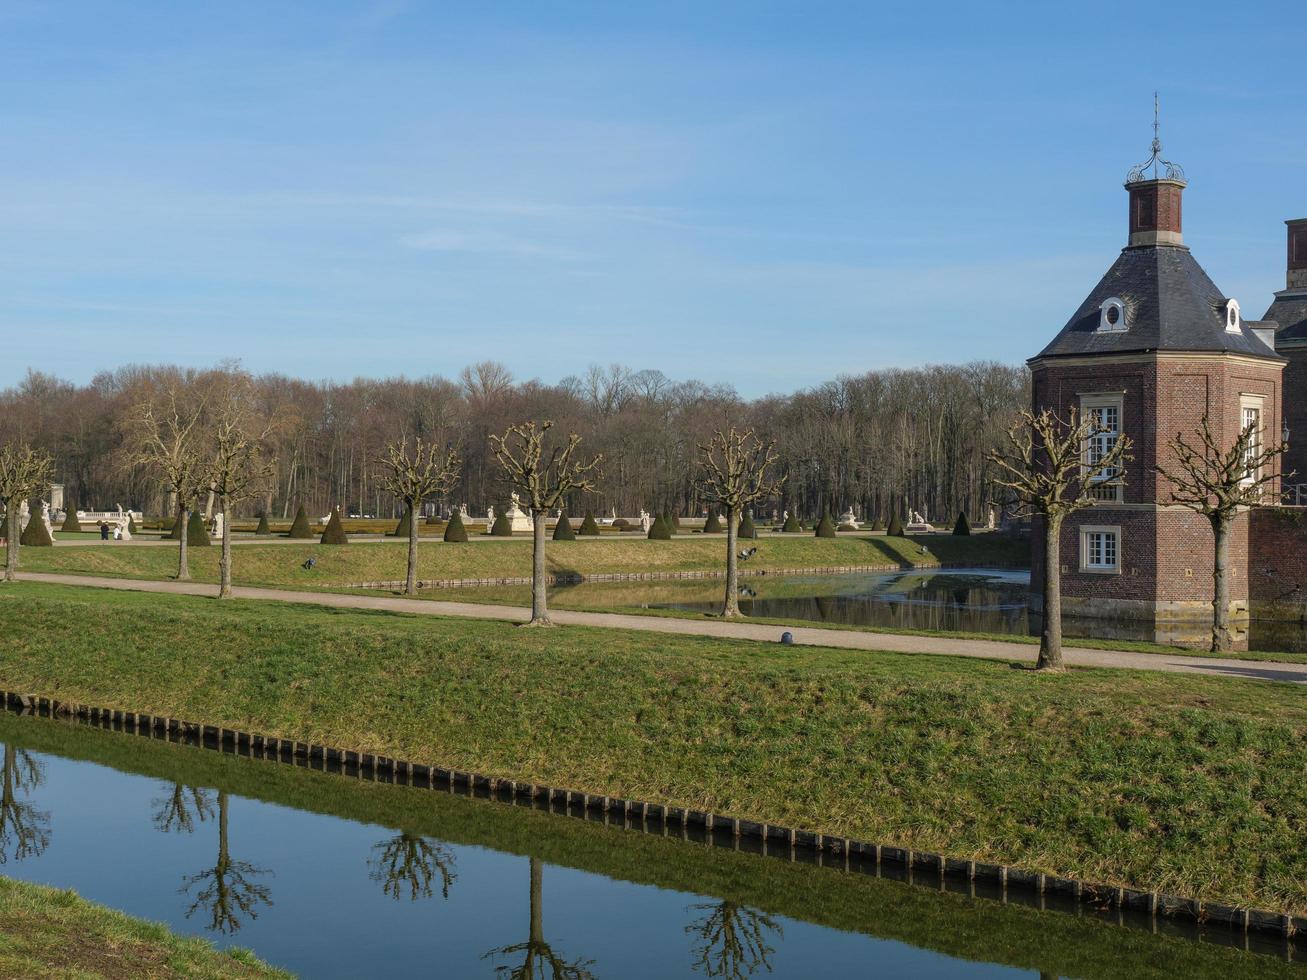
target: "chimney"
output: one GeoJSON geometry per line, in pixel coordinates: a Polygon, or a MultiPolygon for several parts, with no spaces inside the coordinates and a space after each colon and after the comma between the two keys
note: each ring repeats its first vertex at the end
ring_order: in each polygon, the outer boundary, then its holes
{"type": "MultiPolygon", "coordinates": [[[[1129,193],[1129,246],[1182,245],[1182,195],[1186,181],[1173,177],[1128,181],[1125,186],[1129,193]]],[[[1307,260],[1307,222],[1303,223],[1303,255],[1307,260]]]]}
{"type": "Polygon", "coordinates": [[[1307,289],[1307,218],[1286,220],[1288,234],[1287,275],[1287,289],[1307,289]]]}

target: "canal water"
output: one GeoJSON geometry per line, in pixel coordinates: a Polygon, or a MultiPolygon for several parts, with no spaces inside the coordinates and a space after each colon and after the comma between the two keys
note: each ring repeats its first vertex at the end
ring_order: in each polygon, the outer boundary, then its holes
{"type": "Polygon", "coordinates": [[[734,849],[430,790],[375,783],[60,721],[0,714],[0,874],[76,890],[87,898],[224,945],[245,946],[275,964],[307,977],[730,977],[983,977],[1034,976],[1215,978],[1302,975],[1295,959],[1306,955],[1285,942],[1073,908],[1060,911],[970,894],[966,885],[915,884],[734,849]]]}
{"type": "MultiPolygon", "coordinates": [[[[747,616],[893,629],[1023,635],[1038,635],[1041,621],[1029,611],[1029,572],[1025,570],[964,568],[833,575],[762,576],[741,578],[740,609],[747,616]]],[[[721,610],[722,580],[611,582],[588,582],[556,585],[551,591],[551,602],[560,607],[601,609],[628,608],[665,609],[708,613],[721,610]]],[[[1127,620],[1086,619],[1063,615],[1064,634],[1070,638],[1128,640],[1201,647],[1210,641],[1210,625],[1196,621],[1154,624],[1127,620]]],[[[1258,651],[1307,652],[1307,630],[1302,623],[1254,621],[1237,631],[1236,647],[1258,651]]],[[[528,587],[494,587],[465,591],[485,600],[529,603],[528,587]]]]}

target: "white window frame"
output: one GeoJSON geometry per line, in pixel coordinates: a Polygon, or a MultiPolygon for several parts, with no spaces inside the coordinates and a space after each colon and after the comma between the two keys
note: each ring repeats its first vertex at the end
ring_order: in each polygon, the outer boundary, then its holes
{"type": "Polygon", "coordinates": [[[1098,332],[1110,333],[1117,332],[1127,332],[1128,328],[1125,302],[1119,297],[1113,296],[1105,300],[1100,306],[1100,323],[1098,327],[1098,332]],[[1113,324],[1109,319],[1109,312],[1112,308],[1118,312],[1117,322],[1113,324]]]}
{"type": "MultiPolygon", "coordinates": [[[[1080,416],[1083,420],[1103,410],[1115,410],[1116,430],[1114,434],[1103,433],[1087,439],[1082,451],[1082,472],[1086,472],[1094,462],[1110,451],[1124,430],[1124,392],[1104,392],[1080,394],[1080,416]]],[[[1095,499],[1104,502],[1121,502],[1123,498],[1122,470],[1118,467],[1115,472],[1101,475],[1094,479],[1092,493],[1095,499]]]]}
{"type": "Polygon", "coordinates": [[[1225,319],[1225,328],[1228,333],[1241,333],[1241,315],[1240,306],[1237,300],[1231,298],[1227,300],[1224,311],[1225,319]]]}
{"type": "Polygon", "coordinates": [[[1265,396],[1241,393],[1238,424],[1240,433],[1247,427],[1250,413],[1256,413],[1257,427],[1255,441],[1251,443],[1245,456],[1245,475],[1242,481],[1246,484],[1252,483],[1262,475],[1260,470],[1254,471],[1248,468],[1247,462],[1260,454],[1264,446],[1266,428],[1265,405],[1265,396]]]}
{"type": "Polygon", "coordinates": [[[1093,574],[1120,574],[1122,566],[1122,535],[1120,526],[1094,525],[1082,525],[1080,529],[1079,568],[1082,573],[1093,574]],[[1112,562],[1091,562],[1092,538],[1099,535],[1103,536],[1102,547],[1105,556],[1108,551],[1112,551],[1112,562]]]}

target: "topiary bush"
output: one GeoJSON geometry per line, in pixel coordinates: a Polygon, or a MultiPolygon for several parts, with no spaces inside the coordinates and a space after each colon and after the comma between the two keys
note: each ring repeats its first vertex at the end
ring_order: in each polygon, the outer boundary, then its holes
{"type": "Polygon", "coordinates": [[[658,515],[653,521],[646,536],[652,540],[670,540],[672,536],[672,528],[669,520],[664,515],[658,515]]]}
{"type": "Polygon", "coordinates": [[[891,516],[886,532],[887,536],[903,536],[904,530],[902,520],[896,510],[891,516]]]}
{"type": "Polygon", "coordinates": [[[860,529],[855,525],[845,522],[838,525],[837,530],[840,531],[856,531],[860,529]]]}
{"type": "Polygon", "coordinates": [[[967,518],[964,512],[960,512],[953,528],[953,534],[959,536],[969,536],[971,533],[971,528],[967,518]]]}
{"type": "Polygon", "coordinates": [[[20,545],[30,547],[53,547],[53,540],[41,516],[39,504],[29,507],[29,518],[28,523],[19,536],[20,545]]]}
{"type": "Polygon", "coordinates": [[[77,518],[76,511],[70,507],[66,512],[65,518],[61,526],[60,530],[67,533],[80,532],[81,528],[80,524],[77,518]]]}
{"type": "Polygon", "coordinates": [[[412,516],[410,511],[406,509],[404,513],[399,520],[395,529],[390,535],[394,537],[407,539],[409,537],[412,525],[412,516]]]}
{"type": "Polygon", "coordinates": [[[424,524],[428,526],[438,526],[441,522],[440,518],[436,514],[432,514],[425,519],[424,524]]]}
{"type": "Polygon", "coordinates": [[[313,537],[313,533],[305,507],[302,503],[297,509],[292,525],[286,536],[294,539],[308,539],[313,537]]]}
{"type": "Polygon", "coordinates": [[[558,541],[571,541],[576,539],[576,535],[571,526],[566,513],[560,515],[553,533],[553,540],[558,541]]]}
{"type": "Polygon", "coordinates": [[[703,529],[703,533],[707,534],[712,533],[722,533],[724,529],[722,522],[715,508],[710,510],[703,529]]]}
{"type": "Polygon", "coordinates": [[[836,528],[828,510],[824,510],[818,523],[815,530],[815,536],[822,538],[832,538],[836,537],[836,528]]]}
{"type": "Polygon", "coordinates": [[[206,527],[203,515],[199,510],[191,512],[186,530],[188,547],[206,547],[211,545],[211,540],[206,527]]]}
{"type": "Polygon", "coordinates": [[[444,542],[457,543],[464,543],[468,541],[468,536],[460,511],[455,511],[445,528],[443,538],[444,542]]]}
{"type": "Polygon", "coordinates": [[[884,522],[878,515],[871,525],[871,531],[885,531],[885,526],[884,522]]]}
{"type": "Polygon", "coordinates": [[[781,528],[782,533],[800,533],[803,529],[802,524],[793,511],[790,511],[787,516],[781,528]]]}
{"type": "Polygon", "coordinates": [[[587,536],[599,536],[601,532],[592,512],[588,509],[585,513],[583,520],[577,532],[578,535],[587,536]]]}
{"type": "Polygon", "coordinates": [[[128,528],[129,533],[135,535],[139,532],[133,516],[129,513],[128,528]]]}
{"type": "Polygon", "coordinates": [[[616,518],[611,525],[615,530],[622,531],[628,530],[632,525],[625,518],[616,518]]]}
{"type": "Polygon", "coordinates": [[[271,531],[269,525],[268,518],[266,513],[261,513],[255,532],[255,536],[271,536],[271,531]]]}
{"type": "Polygon", "coordinates": [[[744,539],[756,539],[758,535],[756,528],[752,519],[751,512],[746,509],[740,523],[737,533],[738,537],[744,539]]]}
{"type": "Polygon", "coordinates": [[[345,545],[349,543],[349,538],[345,531],[340,514],[340,510],[337,506],[332,512],[320,540],[321,545],[345,545]]]}
{"type": "Polygon", "coordinates": [[[512,537],[512,528],[511,523],[505,512],[502,511],[497,514],[493,523],[488,533],[493,536],[512,537]]]}

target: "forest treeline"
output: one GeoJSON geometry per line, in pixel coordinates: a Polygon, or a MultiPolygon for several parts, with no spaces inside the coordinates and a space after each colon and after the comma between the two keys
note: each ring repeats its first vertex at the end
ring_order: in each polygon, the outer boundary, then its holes
{"type": "MultiPolygon", "coordinates": [[[[982,521],[990,502],[1002,496],[985,453],[999,446],[1014,415],[1029,403],[1027,370],[1022,367],[987,361],[874,371],[840,378],[791,394],[744,400],[730,386],[671,380],[659,371],[597,366],[555,384],[515,380],[504,366],[488,361],[464,369],[456,380],[435,377],[315,383],[272,373],[250,378],[256,412],[275,423],[265,451],[276,464],[267,495],[243,508],[285,518],[302,502],[316,516],[339,504],[346,512],[395,517],[402,507],[382,488],[377,463],[389,441],[406,438],[457,447],[462,458],[460,483],[438,509],[465,503],[475,517],[507,496],[488,438],[521,421],[553,419],[556,433],[581,433],[586,453],[603,453],[603,475],[597,496],[570,502],[569,511],[635,515],[640,509],[688,516],[704,513],[695,487],[697,447],[723,427],[752,428],[765,440],[774,440],[785,485],[782,495],[758,511],[795,509],[807,520],[829,507],[836,514],[851,505],[862,520],[885,519],[891,510],[912,507],[939,521],[964,512],[982,521]]],[[[171,385],[195,399],[241,370],[233,364],[202,372],[163,366],[130,366],[100,374],[81,386],[33,370],[18,386],[0,391],[0,441],[24,440],[50,452],[67,497],[80,509],[110,509],[119,503],[158,515],[169,505],[159,475],[133,462],[131,418],[141,405],[171,385]]]]}

